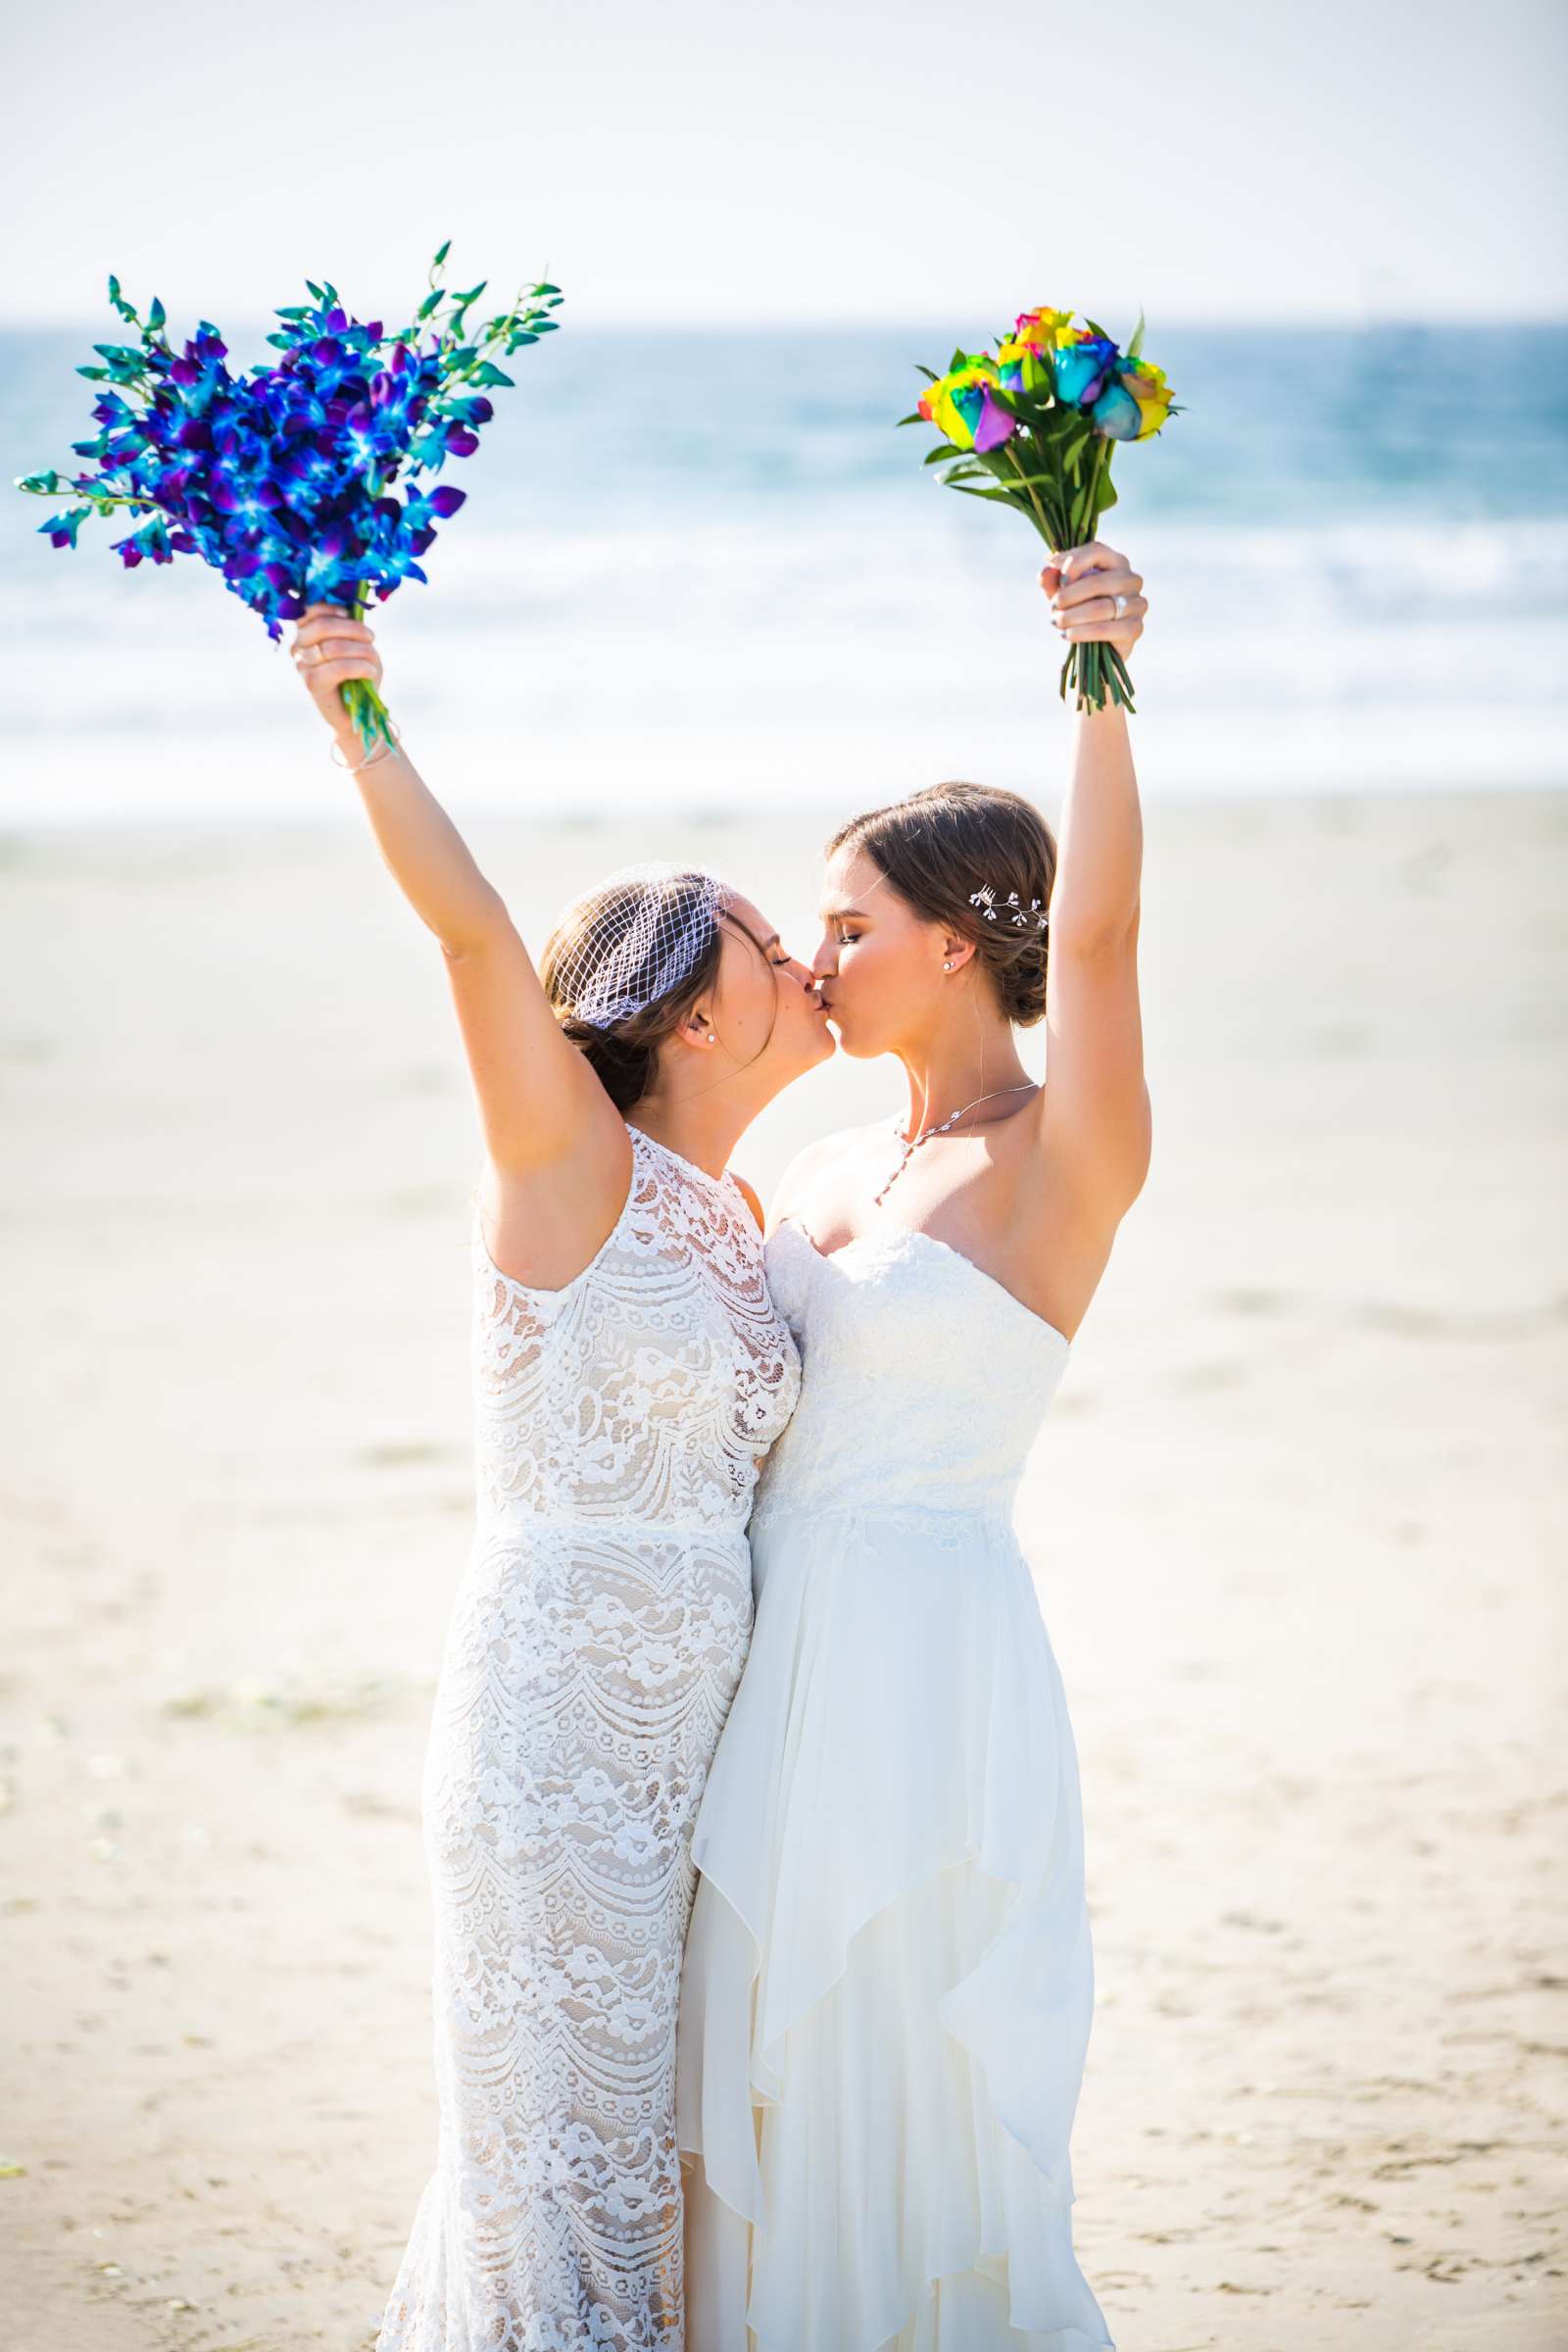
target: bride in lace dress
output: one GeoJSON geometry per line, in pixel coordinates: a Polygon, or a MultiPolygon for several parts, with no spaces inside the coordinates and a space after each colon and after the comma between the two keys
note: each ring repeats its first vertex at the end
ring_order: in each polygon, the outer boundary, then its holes
{"type": "Polygon", "coordinates": [[[478,1516],[446,1642],[425,1766],[422,1815],[434,1908],[434,2047],[440,2140],[377,2340],[380,2352],[679,2352],[683,2342],[682,2192],[674,2125],[675,2030],[682,1950],[695,1884],[690,1831],[750,1642],[753,1608],[746,1525],[759,1462],[786,1423],[798,1396],[799,1356],[768,1297],[756,1198],[724,1165],[740,1133],[784,1085],[834,1051],[815,987],[752,903],[696,869],[645,870],[601,884],[559,924],[536,969],[502,902],[400,746],[364,759],[337,693],[345,679],[381,677],[371,631],[335,608],[313,606],[295,634],[295,662],[354,772],[383,858],[416,912],[440,941],[476,1095],[486,1155],[470,1203],[478,1516]]]}
{"type": "MultiPolygon", "coordinates": [[[[800,1407],[761,1475],[752,1525],[756,1620],[750,1658],[711,1769],[693,1838],[701,1876],[687,1947],[679,2038],[678,2127],[687,2159],[687,2352],[1102,2352],[1111,2338],[1072,2251],[1070,2140],[1094,1992],[1077,1765],[1060,1678],[1011,1519],[1017,1480],[1151,1152],[1137,974],[1142,827],[1125,712],[1080,713],[1058,843],[1031,803],[971,784],[942,785],[848,823],[830,844],[816,974],[847,1053],[899,1055],[909,1083],[906,1118],[829,1138],[794,1162],[770,1214],[766,1269],[804,1358],[800,1407]],[[1045,1018],[1049,1053],[1043,1089],[1022,1068],[1013,1027],[1045,1018]]],[[[1065,635],[1131,649],[1149,607],[1124,558],[1096,541],[1041,574],[1065,635]]]]}

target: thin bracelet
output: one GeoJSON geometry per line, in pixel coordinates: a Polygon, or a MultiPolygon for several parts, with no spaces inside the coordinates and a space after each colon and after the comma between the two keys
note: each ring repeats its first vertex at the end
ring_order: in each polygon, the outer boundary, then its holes
{"type": "Polygon", "coordinates": [[[329,746],[329,755],[335,763],[349,773],[357,775],[369,765],[378,763],[401,747],[401,732],[392,720],[393,736],[383,747],[369,754],[367,759],[358,763],[351,763],[338,757],[339,746],[335,739],[329,746]]]}

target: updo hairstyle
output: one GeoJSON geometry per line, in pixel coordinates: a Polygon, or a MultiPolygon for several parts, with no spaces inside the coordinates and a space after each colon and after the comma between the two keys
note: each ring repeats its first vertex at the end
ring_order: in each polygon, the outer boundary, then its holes
{"type": "Polygon", "coordinates": [[[1056,866],[1055,838],[1034,804],[1008,790],[954,780],[850,819],[826,845],[829,858],[841,851],[862,852],[887,875],[889,885],[924,919],[944,925],[976,947],[976,960],[1008,1021],[1023,1028],[1035,1024],[1045,1013],[1049,933],[1029,911],[1032,900],[1048,908],[1056,866]],[[1005,901],[1015,891],[1027,921],[1015,926],[1005,901]],[[986,889],[995,894],[995,921],[975,900],[986,889]]]}

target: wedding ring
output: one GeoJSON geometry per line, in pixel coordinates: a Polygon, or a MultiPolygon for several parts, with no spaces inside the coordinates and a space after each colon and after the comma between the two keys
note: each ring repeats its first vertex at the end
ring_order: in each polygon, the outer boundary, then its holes
{"type": "Polygon", "coordinates": [[[1114,606],[1114,616],[1119,619],[1123,615],[1129,600],[1124,593],[1116,593],[1113,600],[1114,606]]]}

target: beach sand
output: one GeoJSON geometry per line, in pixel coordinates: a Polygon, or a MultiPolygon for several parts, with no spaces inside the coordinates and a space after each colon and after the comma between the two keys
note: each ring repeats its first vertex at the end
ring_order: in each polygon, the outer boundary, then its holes
{"type": "MultiPolygon", "coordinates": [[[[1156,1150],[1029,1471],[1022,1521],[1081,1746],[1100,2002],[1075,2140],[1078,2249],[1122,2352],[1502,2352],[1568,2344],[1564,1683],[1564,927],[1568,797],[1497,793],[1156,803],[1149,808],[1142,962],[1156,1150]]],[[[418,1779],[441,1641],[471,1527],[466,1203],[477,1134],[437,948],[401,902],[353,808],[337,828],[7,835],[0,868],[5,1601],[0,2307],[6,2352],[359,2352],[370,2342],[436,2148],[418,1779]]],[[[660,825],[537,829],[490,816],[465,827],[535,944],[559,902],[622,858],[669,848],[660,825]]],[[[808,944],[820,824],[778,817],[678,831],[808,944]]],[[[769,1112],[735,1163],[765,1190],[797,1144],[826,1125],[899,1106],[895,1069],[839,1061],[769,1112]]]]}

